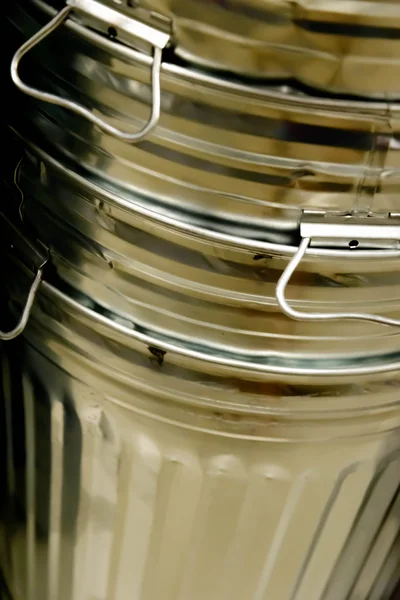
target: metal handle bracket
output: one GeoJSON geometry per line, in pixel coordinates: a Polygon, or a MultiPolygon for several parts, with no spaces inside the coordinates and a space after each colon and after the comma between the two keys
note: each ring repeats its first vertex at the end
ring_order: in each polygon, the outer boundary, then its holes
{"type": "Polygon", "coordinates": [[[130,143],[136,143],[145,138],[156,126],[160,118],[161,104],[161,69],[162,51],[170,42],[170,31],[153,27],[147,23],[109,7],[101,1],[95,0],[67,0],[67,5],[50,21],[19,48],[12,59],[11,66],[11,77],[18,89],[27,95],[40,101],[56,105],[71,111],[85,118],[105,132],[123,141],[130,143]],[[139,132],[132,133],[121,130],[113,126],[84,106],[71,100],[34,88],[23,82],[19,74],[19,68],[21,59],[73,15],[88,25],[109,35],[116,37],[127,44],[142,49],[146,47],[151,48],[153,52],[153,60],[151,72],[152,92],[152,101],[151,112],[148,122],[139,132]]]}
{"type": "Polygon", "coordinates": [[[169,45],[172,32],[172,23],[169,19],[143,9],[131,7],[126,7],[120,2],[113,0],[67,0],[66,4],[73,10],[74,15],[80,19],[82,23],[114,37],[135,48],[150,50],[154,47],[162,50],[169,45]],[[118,11],[114,8],[118,6],[118,11]]]}
{"type": "Polygon", "coordinates": [[[300,321],[318,321],[347,319],[368,321],[400,328],[400,320],[366,313],[323,313],[298,311],[291,306],[286,298],[286,288],[305,255],[309,247],[332,248],[344,248],[353,250],[366,249],[398,250],[400,260],[400,214],[392,213],[378,215],[374,214],[347,214],[337,215],[317,211],[313,212],[304,211],[300,227],[301,241],[298,249],[282,274],[276,287],[276,299],[281,309],[287,316],[300,321]]]}
{"type": "Polygon", "coordinates": [[[310,247],[328,248],[359,249],[400,249],[400,216],[394,213],[356,215],[358,214],[335,214],[316,211],[304,211],[300,226],[300,238],[310,238],[310,247]]]}

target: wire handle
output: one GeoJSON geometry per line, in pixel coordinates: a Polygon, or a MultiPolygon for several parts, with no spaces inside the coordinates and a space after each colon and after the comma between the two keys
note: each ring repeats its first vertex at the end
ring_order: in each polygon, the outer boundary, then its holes
{"type": "Polygon", "coordinates": [[[65,22],[73,10],[73,6],[66,6],[49,22],[21,46],[14,55],[11,64],[11,77],[18,89],[27,95],[41,101],[56,105],[71,111],[85,118],[105,132],[123,141],[130,143],[138,142],[147,136],[156,126],[160,118],[161,102],[161,84],[160,77],[162,53],[162,48],[153,44],[153,61],[151,73],[152,87],[152,102],[150,118],[145,126],[139,131],[135,133],[130,133],[121,130],[111,125],[80,104],[53,94],[45,92],[30,86],[23,82],[19,75],[20,61],[24,56],[65,22]]]}
{"type": "Polygon", "coordinates": [[[33,304],[35,299],[38,288],[42,280],[43,269],[39,268],[36,273],[35,277],[30,288],[26,302],[21,316],[19,321],[15,327],[11,330],[7,332],[0,331],[0,340],[7,341],[11,340],[19,336],[24,330],[28,322],[33,304]]]}
{"type": "Polygon", "coordinates": [[[30,288],[28,294],[21,316],[16,326],[9,332],[0,331],[0,340],[7,341],[15,338],[22,333],[26,326],[28,321],[38,288],[42,280],[43,273],[43,269],[49,258],[48,250],[38,242],[34,242],[26,237],[6,216],[0,212],[1,238],[2,242],[8,244],[9,248],[15,253],[20,253],[24,261],[28,260],[33,266],[36,273],[30,288]]]}
{"type": "Polygon", "coordinates": [[[395,327],[400,327],[400,320],[388,318],[378,315],[363,313],[342,313],[338,312],[332,313],[304,312],[299,311],[290,306],[285,296],[286,288],[294,273],[304,257],[312,239],[308,237],[302,239],[297,251],[288,264],[281,276],[276,287],[276,298],[279,306],[284,314],[296,320],[303,321],[314,321],[337,320],[347,319],[367,321],[395,327]]]}

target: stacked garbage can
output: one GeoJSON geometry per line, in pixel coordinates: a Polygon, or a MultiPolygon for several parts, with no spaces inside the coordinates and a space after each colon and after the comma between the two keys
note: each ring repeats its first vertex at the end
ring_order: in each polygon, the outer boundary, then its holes
{"type": "Polygon", "coordinates": [[[6,490],[0,537],[0,554],[4,582],[14,600],[389,600],[399,579],[400,515],[400,5],[393,2],[352,2],[214,1],[20,0],[5,9],[7,33],[13,53],[6,113],[8,131],[22,148],[1,207],[7,258],[7,294],[14,321],[3,333],[3,415],[6,431],[6,490]]]}

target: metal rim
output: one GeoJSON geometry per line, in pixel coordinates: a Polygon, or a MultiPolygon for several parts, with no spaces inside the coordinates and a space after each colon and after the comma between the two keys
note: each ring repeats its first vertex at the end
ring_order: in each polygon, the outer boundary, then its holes
{"type": "MultiPolygon", "coordinates": [[[[65,177],[69,178],[98,197],[104,199],[125,211],[131,212],[160,226],[169,228],[187,235],[202,239],[214,244],[218,244],[229,247],[234,247],[254,253],[271,252],[290,258],[298,252],[298,246],[291,246],[236,236],[204,228],[176,219],[114,194],[83,177],[66,166],[26,139],[21,138],[25,144],[31,148],[38,157],[48,163],[65,177]]],[[[357,250],[357,251],[341,249],[339,250],[307,247],[305,255],[307,258],[326,259],[349,258],[358,260],[379,259],[400,259],[400,250],[357,250]]]]}
{"type": "MultiPolygon", "coordinates": [[[[288,365],[279,353],[266,353],[265,362],[261,362],[258,356],[258,362],[245,359],[234,354],[230,356],[217,351],[213,354],[204,351],[208,348],[211,352],[213,347],[204,347],[200,350],[201,346],[194,343],[190,346],[178,342],[172,339],[163,338],[155,332],[144,332],[140,330],[140,326],[132,322],[130,328],[99,313],[66,294],[46,281],[42,281],[42,289],[46,296],[60,303],[89,321],[94,322],[110,334],[122,335],[126,339],[147,347],[156,348],[165,354],[171,354],[186,359],[204,363],[210,363],[219,368],[268,376],[293,376],[301,378],[314,376],[328,378],[369,375],[375,375],[400,371],[400,352],[393,357],[381,356],[356,357],[361,365],[342,367],[327,367],[315,368],[315,360],[308,359],[314,366],[295,367],[288,365]]],[[[289,355],[286,361],[290,361],[289,355]]]]}

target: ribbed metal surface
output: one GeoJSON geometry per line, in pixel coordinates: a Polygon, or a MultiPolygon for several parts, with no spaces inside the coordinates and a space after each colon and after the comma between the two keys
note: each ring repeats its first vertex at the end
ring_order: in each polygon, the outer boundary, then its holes
{"type": "MultiPolygon", "coordinates": [[[[46,140],[50,155],[56,152],[76,162],[82,173],[91,173],[102,185],[111,184],[123,194],[132,192],[144,195],[176,209],[208,214],[212,219],[227,219],[262,228],[267,218],[293,223],[302,209],[397,211],[400,186],[400,104],[385,102],[373,104],[312,98],[289,91],[275,91],[263,86],[247,86],[163,62],[162,71],[162,105],[159,125],[148,138],[137,144],[125,143],[99,131],[96,127],[66,110],[46,104],[36,108],[33,102],[10,107],[9,118],[14,127],[40,145],[46,140]]],[[[149,80],[151,59],[69,21],[39,46],[34,55],[22,59],[28,67],[23,76],[39,87],[77,101],[99,114],[103,113],[110,123],[133,131],[148,117],[150,97],[149,80]]],[[[47,12],[36,7],[37,2],[26,2],[8,8],[9,17],[23,33],[22,39],[30,36],[49,18],[47,12]]]]}
{"type": "MultiPolygon", "coordinates": [[[[125,202],[114,194],[102,195],[98,188],[39,151],[31,150],[20,166],[18,180],[24,198],[23,209],[24,221],[51,250],[52,260],[60,277],[76,289],[127,319],[132,318],[147,330],[188,341],[193,340],[208,347],[254,358],[275,355],[290,362],[306,358],[361,362],[361,356],[381,355],[391,362],[399,347],[399,330],[379,325],[353,321],[312,323],[301,323],[285,317],[278,308],[275,297],[275,286],[294,247],[270,244],[264,251],[260,240],[260,250],[221,243],[207,237],[206,223],[200,231],[205,235],[194,235],[189,227],[202,224],[191,214],[182,225],[182,216],[175,218],[175,228],[171,226],[172,213],[157,211],[137,196],[125,202]]],[[[312,310],[336,309],[378,313],[395,317],[400,315],[400,257],[361,258],[356,254],[343,251],[319,254],[315,249],[299,270],[288,290],[288,296],[295,306],[312,310]]],[[[225,225],[227,240],[233,232],[225,225]]]]}
{"type": "Polygon", "coordinates": [[[400,417],[396,390],[400,384],[398,373],[365,385],[326,385],[323,391],[311,381],[303,391],[279,381],[261,384],[207,375],[171,363],[167,354],[161,362],[147,349],[128,347],[120,336],[117,341],[111,320],[104,328],[45,284],[38,299],[24,346],[18,350],[23,365],[14,382],[4,378],[5,410],[8,415],[11,454],[8,461],[9,495],[17,520],[4,523],[11,562],[5,576],[17,600],[76,600],[177,599],[266,600],[272,593],[277,600],[388,599],[398,574],[394,568],[398,557],[400,447],[397,433],[400,417]]]}
{"type": "MultiPolygon", "coordinates": [[[[209,68],[232,72],[251,77],[293,79],[322,90],[338,93],[347,93],[375,98],[400,98],[398,75],[400,64],[400,8],[395,0],[380,1],[364,0],[347,1],[301,0],[294,2],[279,0],[143,0],[129,4],[126,0],[100,0],[101,4],[135,17],[139,12],[138,7],[153,10],[159,15],[170,18],[173,31],[172,44],[175,54],[194,64],[209,68]]],[[[66,5],[62,0],[50,0],[51,5],[59,9],[66,5]]]]}
{"type": "Polygon", "coordinates": [[[282,0],[142,0],[138,3],[172,18],[174,28],[174,40],[177,45],[177,53],[189,60],[211,67],[229,70],[248,75],[266,77],[289,77],[324,90],[370,96],[400,98],[400,8],[397,1],[352,1],[300,0],[293,2],[282,0]]]}

